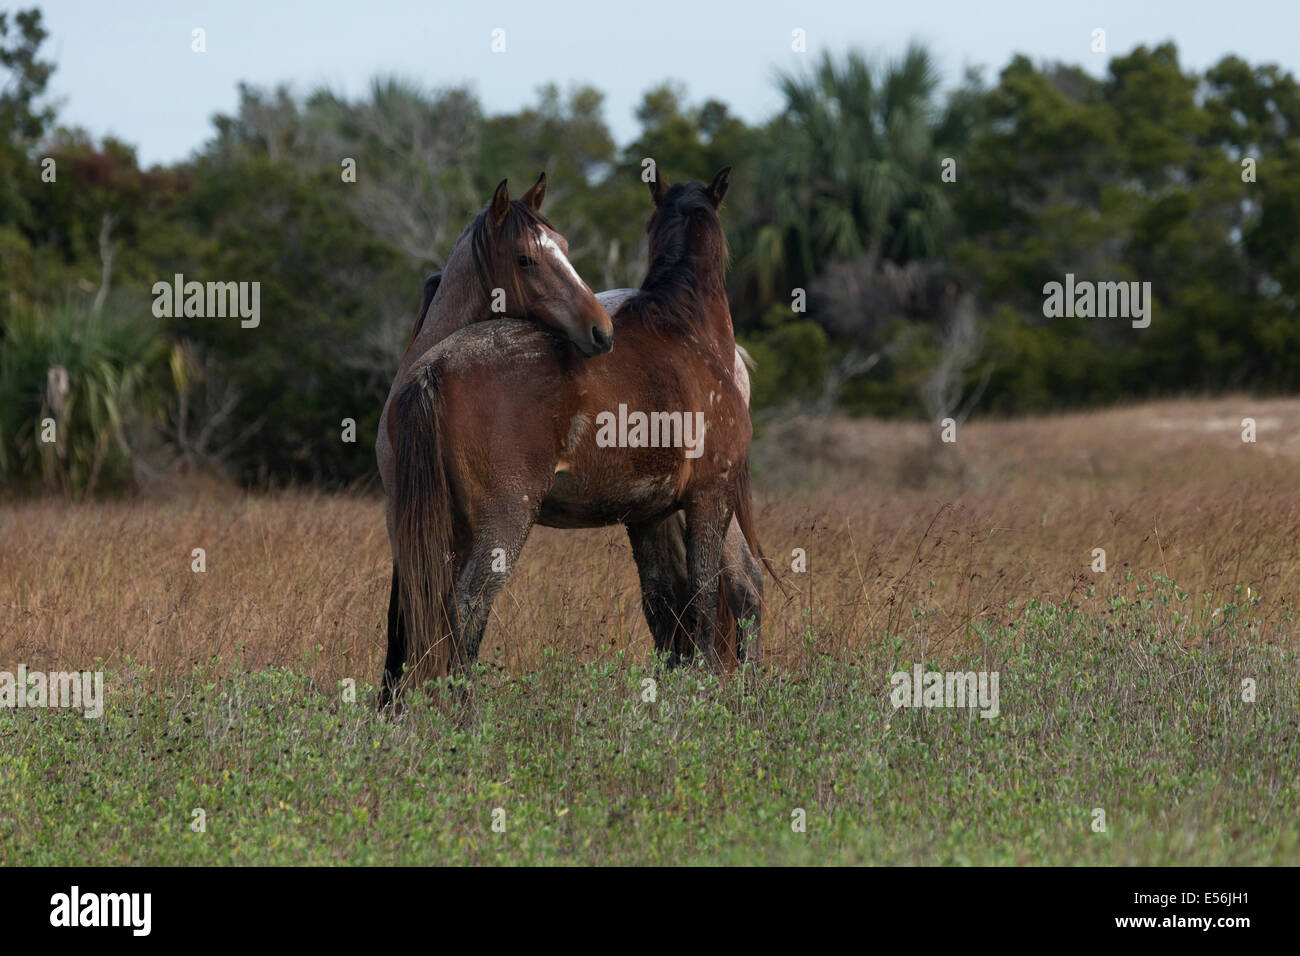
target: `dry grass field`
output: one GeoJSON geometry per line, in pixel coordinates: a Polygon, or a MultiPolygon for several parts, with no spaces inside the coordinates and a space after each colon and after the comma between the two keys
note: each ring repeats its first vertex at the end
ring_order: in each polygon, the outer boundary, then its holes
{"type": "Polygon", "coordinates": [[[462,714],[414,705],[399,720],[376,716],[370,703],[382,663],[390,565],[380,499],[299,491],[257,495],[196,481],[166,497],[86,504],[23,500],[0,505],[0,669],[104,670],[108,692],[101,721],[68,712],[0,710],[0,863],[478,863],[994,863],[1191,864],[1300,863],[1300,656],[1297,652],[1300,402],[1240,399],[1159,403],[1104,412],[962,426],[955,444],[938,444],[920,424],[795,419],[765,424],[753,450],[759,532],[788,589],[767,585],[766,668],[758,682],[686,668],[667,673],[653,662],[628,545],[621,530],[535,531],[494,614],[462,714]],[[986,721],[969,710],[895,708],[889,675],[917,665],[1001,673],[1001,714],[986,721]],[[1255,419],[1258,441],[1242,443],[1241,418],[1255,419]],[[807,552],[807,573],[790,570],[795,548],[807,552]],[[1106,572],[1093,571],[1093,548],[1105,548],[1106,572]],[[192,571],[193,549],[205,549],[206,571],[192,571]]]}
{"type": "MultiPolygon", "coordinates": [[[[768,581],[767,658],[781,664],[805,652],[811,614],[815,650],[840,655],[894,634],[934,657],[962,644],[977,621],[1002,622],[1032,598],[1103,611],[1108,597],[1162,574],[1189,594],[1188,620],[1153,619],[1173,637],[1198,646],[1207,636],[1190,623],[1200,613],[1250,603],[1253,638],[1295,646],[1297,627],[1292,612],[1300,591],[1300,482],[1300,402],[1240,400],[1168,402],[1107,412],[962,426],[955,444],[935,446],[923,425],[903,423],[792,420],[767,426],[755,447],[757,510],[764,549],[786,576],[787,594],[768,581]],[[1258,442],[1241,442],[1241,418],[1256,419],[1258,442]],[[795,547],[807,552],[807,574],[790,572],[795,547]],[[1106,549],[1107,572],[1092,571],[1094,547],[1106,549]]],[[[167,498],[71,506],[59,501],[11,503],[0,507],[0,657],[48,668],[83,668],[99,658],[110,668],[127,659],[165,669],[218,659],[252,668],[312,660],[320,678],[374,681],[382,664],[390,565],[380,499],[299,491],[254,496],[216,485],[195,484],[167,498]],[[192,571],[194,548],[205,549],[206,572],[192,571]]],[[[595,660],[619,648],[650,654],[629,547],[621,528],[569,533],[537,527],[495,611],[481,659],[513,672],[533,668],[544,649],[595,660]]]]}

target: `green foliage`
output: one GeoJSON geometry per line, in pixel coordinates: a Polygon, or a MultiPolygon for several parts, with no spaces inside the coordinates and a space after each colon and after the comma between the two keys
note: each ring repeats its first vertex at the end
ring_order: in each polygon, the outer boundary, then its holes
{"type": "Polygon", "coordinates": [[[1270,66],[1253,70],[1230,56],[1201,78],[1182,71],[1172,44],[1113,58],[1108,76],[1098,81],[1070,68],[1036,69],[1022,56],[1011,62],[987,97],[989,124],[974,135],[964,176],[979,187],[957,192],[962,237],[952,250],[955,274],[980,291],[981,307],[991,319],[985,338],[987,358],[995,367],[985,404],[1007,412],[1082,405],[1185,391],[1252,387],[1273,391],[1300,387],[1300,369],[1291,346],[1296,329],[1294,217],[1287,210],[1300,208],[1300,182],[1293,172],[1300,125],[1300,94],[1293,79],[1270,66]],[[1043,284],[1062,280],[1068,271],[1085,280],[1150,282],[1154,301],[1151,326],[1137,331],[1123,320],[1042,318],[1043,284]],[[1278,174],[1243,183],[1241,158],[1254,157],[1278,174]]]}
{"type": "Polygon", "coordinates": [[[357,687],[354,699],[313,677],[314,661],[292,669],[220,672],[212,664],[164,677],[126,663],[106,675],[104,716],[89,721],[78,712],[0,708],[0,865],[671,864],[1191,865],[1295,864],[1300,845],[1295,815],[1259,809],[1296,806],[1300,664],[1293,650],[1248,642],[1250,608],[1195,611],[1167,580],[1105,616],[1033,601],[1005,629],[975,625],[975,654],[923,661],[898,637],[887,634],[847,661],[818,655],[812,638],[787,673],[770,672],[746,686],[742,676],[651,669],[624,652],[591,664],[552,654],[530,673],[512,676],[481,667],[466,689],[466,721],[414,700],[400,720],[376,715],[373,688],[357,687]],[[999,673],[998,715],[986,720],[973,708],[894,708],[890,675],[925,670],[999,673]],[[1213,631],[1232,651],[1189,650],[1180,637],[1213,631]],[[1244,677],[1259,683],[1259,698],[1247,704],[1239,697],[1244,677]],[[1092,830],[1099,794],[1105,794],[1106,831],[1092,830]],[[804,833],[791,826],[796,808],[806,812],[804,833]],[[656,680],[655,701],[643,699],[646,677],[656,680]],[[205,810],[203,833],[196,826],[195,807],[205,810]],[[1182,634],[1168,634],[1172,614],[1182,634]]]}
{"type": "Polygon", "coordinates": [[[92,494],[97,488],[122,489],[133,483],[131,438],[140,426],[158,418],[169,397],[172,352],[155,320],[130,315],[94,314],[81,308],[67,306],[10,316],[0,352],[0,478],[30,487],[41,485],[77,496],[92,494]],[[50,427],[55,441],[43,441],[50,427]],[[66,373],[66,392],[58,383],[66,373]]]}
{"type": "MultiPolygon", "coordinates": [[[[245,482],[314,481],[331,485],[346,484],[371,472],[378,419],[391,377],[387,357],[367,335],[377,303],[371,298],[372,289],[398,289],[409,275],[389,246],[371,236],[340,198],[348,187],[332,172],[306,172],[259,157],[204,169],[172,214],[180,221],[203,223],[203,238],[188,243],[189,260],[175,260],[174,268],[188,279],[260,282],[260,324],[246,329],[236,316],[168,319],[168,333],[178,340],[197,343],[239,395],[232,415],[215,430],[214,446],[230,448],[226,464],[245,482]],[[357,421],[356,443],[344,443],[341,438],[343,418],[357,421]]],[[[418,298],[418,283],[406,292],[418,298]]],[[[410,334],[409,312],[403,324],[410,334]]]]}
{"type": "Polygon", "coordinates": [[[751,374],[751,405],[756,408],[787,404],[791,401],[813,399],[821,396],[829,364],[830,342],[820,325],[808,320],[786,322],[761,337],[740,343],[748,348],[756,364],[756,371],[751,374]]]}
{"type": "Polygon", "coordinates": [[[0,10],[0,224],[19,221],[31,214],[20,182],[20,173],[24,171],[28,152],[42,137],[53,118],[53,108],[41,102],[54,65],[39,59],[38,51],[48,35],[42,25],[40,11],[34,9],[11,14],[0,10]]]}

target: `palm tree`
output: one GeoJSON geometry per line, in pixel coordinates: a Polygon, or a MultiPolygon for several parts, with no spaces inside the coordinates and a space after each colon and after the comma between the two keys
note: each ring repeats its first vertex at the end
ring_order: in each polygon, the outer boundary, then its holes
{"type": "Polygon", "coordinates": [[[950,206],[940,178],[939,154],[933,137],[939,119],[934,103],[938,77],[926,49],[913,45],[899,60],[874,69],[860,53],[850,53],[839,62],[826,53],[807,75],[781,74],[778,81],[786,107],[776,120],[760,180],[758,224],[750,238],[747,265],[765,301],[779,285],[803,286],[829,262],[865,255],[872,264],[884,257],[899,262],[935,256],[950,218],[950,206]]]}

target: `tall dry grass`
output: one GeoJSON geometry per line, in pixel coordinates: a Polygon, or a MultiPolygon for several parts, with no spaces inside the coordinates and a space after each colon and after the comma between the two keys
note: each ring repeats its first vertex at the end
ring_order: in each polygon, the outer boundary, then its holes
{"type": "MultiPolygon", "coordinates": [[[[1191,595],[1182,607],[1192,622],[1159,611],[1152,617],[1171,639],[1191,644],[1215,639],[1197,620],[1234,603],[1251,615],[1253,641],[1295,644],[1300,498],[1293,476],[1300,458],[1300,402],[1240,399],[1159,403],[1108,412],[964,425],[954,445],[937,445],[926,426],[902,423],[792,420],[767,426],[754,449],[758,522],[765,550],[785,575],[789,595],[769,582],[765,656],[786,666],[812,651],[846,655],[886,634],[898,635],[934,656],[962,648],[976,626],[1014,619],[1010,606],[1035,599],[1079,603],[1103,615],[1118,594],[1137,599],[1153,573],[1172,579],[1191,595]],[[1242,443],[1239,421],[1249,415],[1258,423],[1258,443],[1242,443]],[[1106,548],[1108,571],[1097,575],[1091,568],[1093,547],[1106,548]],[[807,574],[789,572],[794,548],[807,551],[807,574]]],[[[131,659],[165,671],[214,658],[251,667],[308,661],[320,677],[375,681],[382,666],[390,568],[381,500],[297,491],[251,496],[217,485],[182,488],[166,499],[71,505],[55,500],[12,502],[0,508],[0,665],[77,669],[131,659]],[[193,548],[206,551],[206,572],[191,570],[193,548]]],[[[624,648],[649,656],[651,644],[640,610],[635,571],[622,529],[568,532],[537,528],[494,612],[480,659],[511,671],[533,667],[545,651],[596,657],[624,648]]]]}

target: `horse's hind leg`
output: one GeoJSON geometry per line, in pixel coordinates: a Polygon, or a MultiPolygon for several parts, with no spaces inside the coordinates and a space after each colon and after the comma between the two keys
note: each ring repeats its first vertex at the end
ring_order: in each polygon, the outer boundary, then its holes
{"type": "Polygon", "coordinates": [[[543,495],[531,497],[538,505],[527,511],[496,515],[477,533],[457,580],[457,632],[452,660],[452,673],[466,674],[476,661],[493,603],[506,582],[521,552],[535,520],[543,495]]]}
{"type": "Polygon", "coordinates": [[[718,628],[717,612],[721,563],[725,533],[731,519],[731,510],[723,493],[704,493],[686,504],[686,551],[689,595],[688,631],[696,649],[711,669],[716,669],[719,663],[716,644],[718,628]]]}
{"type": "Polygon", "coordinates": [[[390,603],[388,613],[388,645],[379,704],[382,709],[392,703],[400,681],[405,661],[405,623],[401,613],[400,598],[400,580],[396,567],[394,567],[390,592],[390,603]]]}
{"type": "Polygon", "coordinates": [[[737,659],[739,663],[758,663],[761,657],[763,579],[761,566],[748,547],[737,522],[733,519],[728,529],[724,543],[721,573],[723,593],[737,624],[737,659]]]}
{"type": "MultiPolygon", "coordinates": [[[[681,511],[671,514],[638,539],[629,527],[642,584],[644,609],[659,653],[670,653],[670,661],[690,660],[694,647],[685,629],[690,593],[685,550],[685,518],[681,511]]],[[[761,566],[750,551],[737,522],[733,518],[724,541],[721,571],[722,593],[738,626],[737,657],[739,662],[756,662],[760,656],[762,619],[763,580],[761,566]]]]}
{"type": "Polygon", "coordinates": [[[628,525],[627,529],[638,571],[642,594],[642,606],[654,643],[656,653],[661,656],[667,655],[669,667],[679,662],[688,599],[685,549],[684,518],[680,512],[674,512],[662,520],[628,525]]]}

